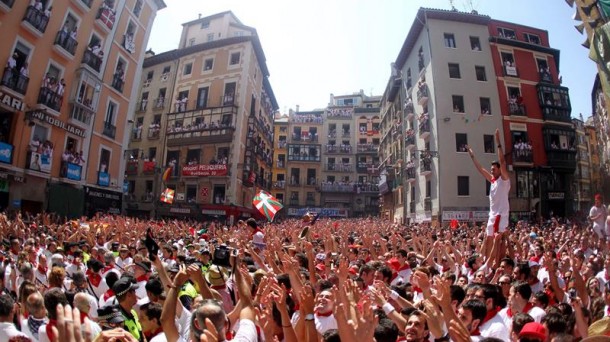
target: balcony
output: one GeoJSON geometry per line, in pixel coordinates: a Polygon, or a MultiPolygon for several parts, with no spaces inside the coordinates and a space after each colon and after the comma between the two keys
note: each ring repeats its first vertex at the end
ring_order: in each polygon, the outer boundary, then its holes
{"type": "Polygon", "coordinates": [[[94,53],[93,51],[88,48],[84,51],[82,63],[85,64],[90,67],[97,72],[99,72],[101,67],[102,62],[102,58],[94,53]]]}
{"type": "Polygon", "coordinates": [[[148,139],[150,140],[154,140],[159,139],[160,135],[160,128],[158,124],[156,124],[155,127],[149,127],[148,132],[148,139]]]}
{"type": "Polygon", "coordinates": [[[307,162],[320,162],[320,160],[321,160],[319,155],[302,155],[296,154],[290,155],[289,153],[288,157],[288,161],[307,162]]]}
{"type": "Polygon", "coordinates": [[[419,105],[424,106],[427,104],[428,98],[429,96],[427,84],[423,81],[418,87],[417,96],[417,100],[419,105]]]}
{"type": "Polygon", "coordinates": [[[426,117],[422,118],[420,116],[419,130],[419,134],[422,139],[426,139],[430,134],[430,121],[426,114],[425,113],[426,117]]]}
{"type": "Polygon", "coordinates": [[[323,124],[323,120],[322,116],[318,115],[308,114],[307,115],[303,114],[295,114],[294,116],[290,118],[290,122],[304,124],[302,123],[315,124],[323,124]]]}
{"type": "Polygon", "coordinates": [[[24,76],[20,74],[17,70],[9,67],[5,67],[3,75],[0,85],[4,86],[20,94],[25,95],[29,82],[29,77],[24,76]]]}
{"type": "Polygon", "coordinates": [[[289,205],[292,206],[299,206],[299,200],[297,199],[292,199],[292,197],[289,201],[289,205]]]}
{"type": "Polygon", "coordinates": [[[317,179],[314,177],[311,178],[306,180],[305,186],[312,187],[318,186],[317,185],[317,179]]]}
{"type": "Polygon", "coordinates": [[[522,147],[517,148],[515,147],[512,152],[513,162],[515,164],[532,164],[533,162],[533,152],[531,149],[525,148],[520,148],[522,147]]]}
{"type": "Polygon", "coordinates": [[[11,9],[13,7],[15,0],[0,0],[0,7],[4,7],[3,6],[9,9],[11,9]]]}
{"type": "Polygon", "coordinates": [[[540,82],[549,83],[554,83],[551,73],[547,71],[543,71],[539,72],[539,80],[540,82]]]}
{"type": "Polygon", "coordinates": [[[87,6],[85,7],[91,8],[93,1],[94,0],[76,0],[79,1],[85,5],[87,6]]]}
{"type": "Polygon", "coordinates": [[[112,139],[114,139],[116,135],[116,126],[109,122],[105,122],[104,121],[102,134],[112,139]]]}
{"type": "Polygon", "coordinates": [[[285,161],[281,160],[280,160],[276,162],[276,167],[279,169],[284,169],[285,167],[285,161]]]}
{"type": "Polygon", "coordinates": [[[523,116],[527,116],[527,113],[526,108],[524,104],[520,104],[513,102],[509,102],[509,115],[523,116]]]}
{"type": "Polygon", "coordinates": [[[332,192],[347,193],[351,193],[355,191],[355,186],[350,184],[340,184],[326,183],[322,183],[319,188],[320,192],[332,192]]]}
{"type": "Polygon", "coordinates": [[[141,112],[139,113],[146,112],[147,109],[148,99],[144,98],[137,102],[136,112],[141,112]]]}
{"type": "Polygon", "coordinates": [[[306,206],[308,206],[312,207],[316,205],[315,203],[315,199],[306,199],[306,206]]]}
{"type": "Polygon", "coordinates": [[[505,64],[503,66],[503,75],[506,77],[513,77],[518,78],[519,76],[519,74],[517,68],[514,64],[514,63],[509,66],[505,64]]]}
{"type": "Polygon", "coordinates": [[[359,173],[368,173],[372,170],[373,170],[375,165],[373,163],[365,162],[358,162],[356,165],[356,172],[359,173]]]}
{"type": "Polygon", "coordinates": [[[33,6],[28,6],[23,20],[29,24],[42,34],[45,33],[47,25],[49,21],[49,17],[46,16],[43,11],[38,10],[33,6]]]}
{"type": "Polygon", "coordinates": [[[379,145],[373,144],[357,144],[357,152],[360,153],[371,153],[376,154],[378,153],[379,145]]]}
{"type": "Polygon", "coordinates": [[[405,169],[405,170],[407,182],[411,183],[416,181],[416,171],[414,166],[412,166],[405,169]]]}
{"type": "Polygon", "coordinates": [[[124,82],[124,78],[123,80],[124,74],[122,71],[118,71],[120,72],[117,72],[113,75],[112,86],[115,89],[120,92],[123,92],[124,82]]]}
{"type": "Polygon", "coordinates": [[[570,123],[571,121],[570,111],[565,109],[554,108],[544,107],[543,110],[543,116],[544,120],[570,123]]]}
{"type": "Polygon", "coordinates": [[[409,213],[415,214],[416,210],[416,203],[413,201],[412,200],[409,204],[409,213]]]}
{"type": "Polygon", "coordinates": [[[432,202],[431,198],[428,197],[424,199],[424,210],[427,212],[431,212],[432,210],[432,202]]]}
{"type": "Polygon", "coordinates": [[[63,100],[63,96],[52,90],[46,87],[42,87],[40,90],[37,103],[45,106],[55,111],[60,112],[61,110],[63,100]]]}
{"type": "Polygon", "coordinates": [[[349,131],[343,131],[341,137],[344,138],[350,138],[351,136],[351,132],[349,131]]]}
{"type": "Polygon", "coordinates": [[[353,168],[351,164],[333,163],[327,163],[325,166],[325,171],[332,172],[353,172],[353,168]]]}
{"type": "Polygon", "coordinates": [[[75,39],[71,37],[71,33],[62,29],[56,34],[56,38],[55,39],[54,44],[59,46],[64,50],[70,54],[72,56],[74,56],[78,43],[75,39]]]}
{"type": "Polygon", "coordinates": [[[284,189],[286,184],[287,183],[283,180],[281,181],[277,181],[273,183],[273,189],[284,189]]]}
{"type": "Polygon", "coordinates": [[[116,14],[114,9],[109,6],[112,4],[110,0],[104,0],[98,11],[96,18],[98,20],[102,23],[104,28],[110,31],[112,30],[116,19],[116,14]]]}
{"type": "Polygon", "coordinates": [[[420,163],[420,174],[423,176],[427,176],[431,174],[432,172],[432,160],[430,159],[422,159],[420,163]]]}
{"type": "Polygon", "coordinates": [[[331,154],[351,154],[352,152],[352,146],[350,145],[326,145],[326,153],[331,154]]]}
{"type": "Polygon", "coordinates": [[[278,149],[285,149],[287,145],[287,141],[285,140],[279,140],[277,144],[278,149]]]}
{"type": "Polygon", "coordinates": [[[416,141],[416,139],[415,134],[412,129],[409,129],[407,132],[405,139],[405,146],[407,150],[409,150],[415,147],[416,141]]]}
{"type": "Polygon", "coordinates": [[[405,105],[406,120],[412,120],[414,116],[414,106],[411,100],[410,98],[405,105]]]}
{"type": "Polygon", "coordinates": [[[576,150],[558,150],[554,149],[550,150],[548,148],[546,152],[547,156],[547,160],[548,166],[555,168],[560,168],[574,170],[576,169],[576,150]]]}
{"type": "Polygon", "coordinates": [[[235,105],[235,100],[233,95],[231,94],[226,94],[222,96],[221,95],[221,100],[220,100],[223,106],[231,106],[235,105]]]}
{"type": "Polygon", "coordinates": [[[318,141],[318,137],[317,132],[315,135],[310,133],[311,134],[304,134],[298,135],[300,134],[293,133],[292,137],[292,141],[297,142],[308,142],[317,143],[318,141]]]}
{"type": "Polygon", "coordinates": [[[340,107],[336,108],[328,108],[326,112],[327,118],[347,119],[351,119],[353,117],[353,113],[354,111],[352,107],[345,107],[343,108],[340,107]]]}
{"type": "Polygon", "coordinates": [[[166,102],[164,97],[159,97],[155,99],[154,102],[153,110],[162,110],[165,108],[165,104],[166,102]]]}

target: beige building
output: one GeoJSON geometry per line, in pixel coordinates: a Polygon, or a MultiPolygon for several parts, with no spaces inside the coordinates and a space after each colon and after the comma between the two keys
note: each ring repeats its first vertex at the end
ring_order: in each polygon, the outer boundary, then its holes
{"type": "Polygon", "coordinates": [[[489,166],[497,157],[493,135],[497,127],[502,131],[502,119],[492,56],[489,45],[488,17],[476,14],[440,10],[420,9],[393,66],[393,70],[381,103],[381,172],[380,189],[383,200],[382,216],[403,222],[449,221],[453,219],[464,220],[486,220],[489,204],[486,182],[474,167],[466,150],[467,145],[473,149],[482,165],[489,166]]]}
{"type": "Polygon", "coordinates": [[[162,148],[155,150],[154,175],[145,175],[143,167],[129,177],[130,186],[131,209],[143,215],[193,217],[212,216],[231,220],[240,217],[250,217],[258,212],[252,208],[252,199],[260,188],[271,192],[273,152],[273,118],[278,106],[268,79],[269,75],[264,54],[256,30],[241,23],[232,12],[228,11],[195,20],[184,24],[178,49],[159,54],[146,61],[147,68],[142,74],[142,85],[138,97],[140,105],[148,92],[148,102],[146,110],[136,114],[136,126],[140,120],[144,131],[152,123],[156,125],[155,109],[149,106],[157,99],[164,98],[159,134],[151,139],[138,138],[130,144],[130,149],[152,164],[150,148],[162,148]],[[174,203],[170,205],[158,201],[159,195],[165,187],[175,190],[174,203]],[[169,178],[163,182],[161,175],[167,168],[171,169],[169,178]],[[152,197],[152,205],[143,203],[141,199],[152,197]]]}
{"type": "Polygon", "coordinates": [[[137,91],[145,49],[157,11],[165,7],[163,0],[86,0],[58,1],[44,0],[37,2],[0,0],[0,24],[3,38],[0,42],[0,59],[5,66],[0,87],[0,209],[10,208],[35,213],[45,210],[55,212],[61,216],[75,217],[103,212],[120,213],[122,206],[124,171],[123,149],[128,139],[128,116],[135,108],[135,102],[130,101],[137,91]]]}

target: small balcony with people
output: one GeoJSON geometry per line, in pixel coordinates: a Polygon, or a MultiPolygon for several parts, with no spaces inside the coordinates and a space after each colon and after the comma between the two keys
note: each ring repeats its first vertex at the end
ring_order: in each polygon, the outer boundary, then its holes
{"type": "Polygon", "coordinates": [[[113,123],[109,122],[105,122],[104,121],[102,134],[109,138],[114,139],[116,135],[116,127],[113,123]]]}
{"type": "Polygon", "coordinates": [[[556,168],[571,170],[573,172],[576,168],[576,156],[577,152],[576,143],[576,134],[574,129],[567,128],[564,126],[558,126],[551,125],[543,127],[543,134],[548,166],[556,168]]]}
{"type": "Polygon", "coordinates": [[[509,94],[508,103],[508,111],[509,115],[522,116],[527,116],[527,112],[526,109],[520,89],[515,87],[508,87],[508,96],[509,94]]]}
{"type": "Polygon", "coordinates": [[[45,10],[41,1],[39,1],[27,7],[25,15],[22,21],[30,25],[25,25],[25,27],[31,27],[35,30],[34,33],[40,36],[45,33],[48,24],[50,19],[51,11],[50,7],[45,10]]]}
{"type": "Polygon", "coordinates": [[[368,143],[360,144],[361,143],[357,144],[357,152],[360,153],[368,153],[377,154],[379,149],[379,145],[377,144],[368,143]]]}
{"type": "Polygon", "coordinates": [[[427,104],[429,96],[428,88],[425,79],[421,79],[423,80],[418,81],[417,100],[419,105],[424,106],[427,104]]]}
{"type": "Polygon", "coordinates": [[[194,144],[233,142],[233,133],[235,129],[235,120],[237,116],[237,112],[236,108],[231,109],[213,108],[200,109],[202,110],[188,111],[185,113],[168,113],[166,133],[168,146],[180,146],[194,144]]]}
{"type": "Polygon", "coordinates": [[[527,141],[525,142],[518,141],[514,144],[512,154],[514,164],[533,164],[533,151],[531,143],[527,141]]]}
{"type": "Polygon", "coordinates": [[[103,52],[101,47],[101,43],[98,42],[97,44],[87,46],[87,49],[84,51],[82,63],[86,65],[95,71],[99,73],[103,59],[103,52]]]}
{"type": "Polygon", "coordinates": [[[415,146],[416,142],[416,138],[415,131],[411,128],[410,128],[406,130],[405,135],[405,148],[408,150],[413,149],[415,146]]]}
{"type": "Polygon", "coordinates": [[[325,171],[330,172],[346,172],[348,173],[353,172],[353,168],[351,164],[341,163],[327,163],[325,166],[325,171]]]}
{"type": "Polygon", "coordinates": [[[158,96],[154,101],[153,111],[154,110],[159,111],[157,110],[162,110],[164,109],[166,104],[166,100],[164,96],[158,96]]]}
{"type": "Polygon", "coordinates": [[[416,178],[416,166],[414,160],[410,160],[406,163],[405,168],[405,173],[407,181],[407,182],[411,183],[415,182],[416,178]]]}
{"type": "Polygon", "coordinates": [[[0,9],[3,9],[7,11],[7,12],[11,10],[15,2],[15,0],[0,0],[0,9]]]}
{"type": "Polygon", "coordinates": [[[103,28],[108,31],[112,31],[116,20],[116,12],[114,8],[115,2],[114,0],[103,0],[101,5],[95,18],[101,23],[103,28]]]}
{"type": "Polygon", "coordinates": [[[518,70],[516,64],[513,59],[506,58],[503,63],[503,75],[506,77],[511,77],[518,78],[519,76],[518,70]]]}
{"type": "Polygon", "coordinates": [[[61,30],[57,33],[54,42],[55,46],[59,46],[62,50],[58,51],[65,55],[69,58],[72,58],[75,54],[78,43],[76,39],[77,35],[77,28],[75,25],[71,27],[68,23],[65,23],[61,30]],[[64,53],[67,52],[67,55],[64,53]]]}
{"type": "Polygon", "coordinates": [[[25,75],[27,75],[27,64],[25,64],[21,69],[25,68],[26,72],[18,70],[17,66],[11,67],[9,66],[5,67],[4,71],[0,85],[5,87],[22,95],[25,95],[26,93],[29,82],[29,77],[25,75]]]}
{"type": "Polygon", "coordinates": [[[414,105],[411,98],[409,97],[405,103],[404,109],[406,116],[406,120],[409,121],[413,119],[415,115],[414,116],[415,111],[414,109],[414,105]]]}
{"type": "Polygon", "coordinates": [[[419,120],[419,134],[422,139],[426,139],[430,134],[430,122],[429,115],[428,113],[424,113],[420,115],[419,120]]]}
{"type": "Polygon", "coordinates": [[[540,83],[537,87],[540,106],[543,112],[543,116],[544,120],[571,123],[571,106],[568,88],[554,85],[540,83]]]}
{"type": "Polygon", "coordinates": [[[40,89],[37,103],[43,105],[52,110],[56,112],[60,112],[62,107],[64,90],[66,85],[64,80],[62,79],[58,81],[54,78],[47,75],[43,81],[43,85],[40,89]]]}
{"type": "Polygon", "coordinates": [[[427,176],[431,174],[432,172],[432,157],[429,151],[422,151],[420,154],[420,174],[423,176],[427,176]]]}
{"type": "Polygon", "coordinates": [[[160,123],[156,122],[154,122],[150,124],[148,131],[148,139],[151,140],[155,140],[159,139],[160,135],[160,123]]]}
{"type": "Polygon", "coordinates": [[[273,182],[272,188],[275,189],[285,189],[286,183],[286,181],[284,180],[280,180],[273,182]]]}

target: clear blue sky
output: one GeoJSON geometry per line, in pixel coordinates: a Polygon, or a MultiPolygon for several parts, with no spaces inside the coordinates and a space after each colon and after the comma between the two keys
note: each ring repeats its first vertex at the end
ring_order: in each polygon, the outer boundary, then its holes
{"type": "MultiPolygon", "coordinates": [[[[302,111],[321,108],[328,104],[330,94],[348,94],[363,89],[366,94],[382,95],[390,73],[390,63],[395,60],[420,6],[445,9],[450,9],[450,0],[310,0],[306,1],[286,0],[165,0],[168,7],[158,13],[148,45],[157,53],[177,48],[183,23],[197,18],[200,12],[203,17],[230,9],[246,25],[256,28],[266,55],[272,85],[282,113],[299,104],[302,111]]],[[[581,113],[587,118],[591,111],[590,93],[596,70],[594,63],[588,57],[588,50],[580,45],[585,39],[574,27],[575,22],[571,19],[574,12],[563,0],[472,0],[479,13],[488,15],[495,19],[518,23],[544,29],[549,32],[551,47],[561,50],[560,72],[563,77],[563,85],[569,87],[574,117],[581,113]]],[[[461,10],[467,10],[471,1],[455,0],[454,5],[461,10]]]]}

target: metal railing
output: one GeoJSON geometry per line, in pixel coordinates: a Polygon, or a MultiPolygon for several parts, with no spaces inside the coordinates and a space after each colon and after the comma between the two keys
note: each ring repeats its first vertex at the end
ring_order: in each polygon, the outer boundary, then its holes
{"type": "Polygon", "coordinates": [[[23,95],[25,95],[29,82],[29,77],[21,75],[19,71],[14,68],[6,67],[4,70],[3,76],[0,84],[9,88],[23,95]]]}
{"type": "Polygon", "coordinates": [[[60,112],[63,100],[63,96],[60,95],[56,92],[46,87],[41,87],[38,98],[38,103],[46,106],[54,110],[60,112]]]}
{"type": "Polygon", "coordinates": [[[45,33],[49,20],[49,17],[46,16],[44,12],[37,9],[33,6],[28,6],[23,20],[27,22],[33,26],[37,30],[42,33],[45,33]]]}
{"type": "Polygon", "coordinates": [[[54,44],[59,46],[69,53],[74,56],[78,43],[75,39],[71,37],[71,33],[66,31],[65,32],[62,28],[56,35],[55,39],[54,44]]]}
{"type": "Polygon", "coordinates": [[[102,134],[113,139],[115,138],[116,134],[116,126],[111,123],[107,122],[104,122],[103,130],[102,134]]]}
{"type": "Polygon", "coordinates": [[[99,72],[101,67],[102,61],[101,57],[93,53],[89,48],[84,51],[82,63],[86,64],[87,65],[96,71],[99,72]]]}

